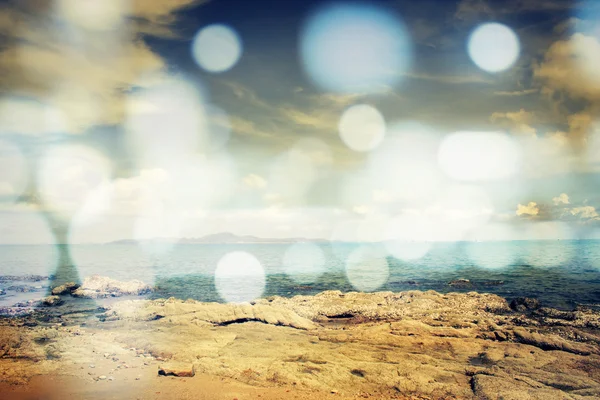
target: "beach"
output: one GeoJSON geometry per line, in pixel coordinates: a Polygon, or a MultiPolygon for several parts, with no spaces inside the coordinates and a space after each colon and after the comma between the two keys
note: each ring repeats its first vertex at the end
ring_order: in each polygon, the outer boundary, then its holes
{"type": "Polygon", "coordinates": [[[62,306],[41,307],[26,315],[1,318],[0,380],[4,399],[58,398],[107,399],[255,399],[330,399],[597,399],[600,395],[600,313],[584,306],[569,312],[548,308],[533,299],[521,298],[510,302],[497,295],[473,292],[443,294],[432,291],[380,292],[372,293],[326,291],[315,295],[290,297],[272,296],[244,304],[224,304],[175,299],[116,299],[100,307],[90,299],[77,298],[67,293],[60,296],[62,306]],[[161,376],[160,368],[164,371],[184,376],[161,376]]]}

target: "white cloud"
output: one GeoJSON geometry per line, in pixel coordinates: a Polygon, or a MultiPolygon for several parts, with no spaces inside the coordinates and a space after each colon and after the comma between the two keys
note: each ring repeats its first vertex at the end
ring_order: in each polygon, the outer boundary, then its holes
{"type": "Polygon", "coordinates": [[[575,207],[570,209],[569,211],[573,216],[577,216],[582,219],[598,219],[599,216],[594,206],[583,206],[581,207],[575,207]]]}
{"type": "Polygon", "coordinates": [[[558,196],[553,198],[553,201],[555,205],[566,204],[570,204],[569,197],[566,193],[562,193],[558,196]]]}

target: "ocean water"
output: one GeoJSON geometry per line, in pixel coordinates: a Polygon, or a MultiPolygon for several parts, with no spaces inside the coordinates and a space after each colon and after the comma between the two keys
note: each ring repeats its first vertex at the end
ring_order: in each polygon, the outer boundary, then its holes
{"type": "MultiPolygon", "coordinates": [[[[441,292],[473,290],[494,293],[509,299],[521,296],[536,297],[546,305],[569,310],[579,304],[600,305],[600,240],[575,241],[538,241],[437,243],[420,259],[406,261],[389,256],[384,245],[351,243],[316,244],[312,251],[321,254],[322,270],[316,271],[311,263],[311,257],[300,257],[292,262],[294,275],[287,269],[289,244],[183,244],[175,246],[162,255],[153,254],[135,244],[80,245],[68,246],[0,246],[0,287],[7,293],[0,296],[0,305],[7,305],[44,295],[49,281],[34,282],[2,281],[1,276],[34,274],[43,275],[59,274],[61,279],[77,279],[96,274],[120,280],[138,279],[157,286],[158,290],[150,297],[172,297],[220,302],[232,299],[227,294],[235,293],[240,298],[256,296],[313,294],[326,290],[357,291],[374,291],[435,290],[441,292]],[[264,275],[249,274],[239,276],[215,273],[221,259],[232,252],[244,252],[256,258],[264,275]],[[458,287],[447,284],[455,279],[469,279],[473,286],[458,287]]],[[[408,244],[409,250],[420,244],[408,244]]]]}

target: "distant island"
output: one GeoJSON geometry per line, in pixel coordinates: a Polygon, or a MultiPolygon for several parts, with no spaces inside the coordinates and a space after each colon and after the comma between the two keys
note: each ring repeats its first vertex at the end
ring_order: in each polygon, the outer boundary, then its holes
{"type": "Polygon", "coordinates": [[[261,238],[249,235],[236,235],[232,233],[225,232],[225,233],[212,234],[197,238],[159,238],[142,240],[128,239],[118,240],[106,243],[110,245],[117,244],[133,244],[150,242],[153,243],[167,243],[190,244],[243,244],[266,243],[272,244],[275,243],[297,243],[301,242],[322,243],[328,243],[329,241],[325,239],[293,238],[261,238]]]}

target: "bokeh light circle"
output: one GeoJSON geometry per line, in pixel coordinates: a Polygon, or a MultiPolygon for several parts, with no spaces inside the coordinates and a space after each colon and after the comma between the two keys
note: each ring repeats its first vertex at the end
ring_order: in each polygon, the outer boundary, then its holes
{"type": "Polygon", "coordinates": [[[28,171],[27,162],[20,148],[14,144],[8,141],[0,139],[0,203],[5,202],[13,202],[17,197],[21,195],[28,182],[28,171]]]}
{"type": "Polygon", "coordinates": [[[240,303],[249,302],[261,296],[264,292],[266,285],[266,278],[264,269],[258,259],[253,255],[249,253],[240,251],[236,251],[227,254],[220,260],[215,271],[215,282],[216,288],[221,298],[227,302],[234,303],[240,303]]]}
{"type": "Polygon", "coordinates": [[[522,150],[512,138],[502,132],[457,132],[446,137],[442,142],[439,148],[438,161],[440,168],[449,176],[454,179],[464,181],[486,181],[503,179],[513,176],[520,168],[522,157],[522,150]]]}
{"type": "Polygon", "coordinates": [[[385,235],[386,239],[385,244],[386,248],[391,255],[398,259],[406,261],[419,259],[425,256],[431,249],[433,245],[434,233],[437,225],[431,217],[427,216],[422,216],[405,214],[396,217],[390,220],[387,225],[385,235]]]}
{"type": "Polygon", "coordinates": [[[298,283],[303,284],[313,283],[324,272],[325,262],[325,256],[322,249],[318,245],[307,242],[296,243],[289,247],[285,253],[283,259],[283,264],[285,272],[291,279],[298,283]]]}
{"type": "Polygon", "coordinates": [[[468,46],[468,51],[469,55],[475,64],[480,68],[488,72],[494,73],[503,71],[511,67],[517,61],[520,51],[520,44],[519,39],[513,30],[506,26],[498,23],[486,23],[476,28],[469,37],[468,46]]]}
{"type": "Polygon", "coordinates": [[[55,212],[64,217],[69,217],[83,207],[90,198],[93,192],[109,182],[112,168],[110,163],[105,156],[89,147],[80,145],[51,146],[43,156],[40,162],[37,178],[38,184],[38,189],[46,207],[51,211],[55,212]]]}
{"type": "Polygon", "coordinates": [[[412,53],[409,36],[401,20],[388,9],[365,3],[355,3],[341,4],[337,3],[320,8],[307,20],[300,37],[300,58],[305,71],[315,84],[322,89],[337,92],[357,92],[364,93],[381,91],[398,82],[410,64],[412,53]]]}
{"type": "Polygon", "coordinates": [[[364,152],[372,150],[379,146],[385,136],[386,126],[384,118],[377,109],[369,105],[356,105],[349,108],[343,113],[338,126],[341,139],[350,149],[360,152],[364,152]]]}
{"type": "Polygon", "coordinates": [[[242,43],[237,33],[230,27],[220,24],[215,24],[202,28],[196,35],[192,44],[192,54],[194,59],[199,66],[209,72],[218,73],[226,71],[232,68],[240,59],[242,52],[242,43]]]}
{"type": "Polygon", "coordinates": [[[354,250],[349,256],[346,262],[346,275],[350,283],[355,289],[365,292],[372,292],[378,289],[386,283],[389,278],[389,267],[384,250],[375,245],[364,245],[354,250]]]}

